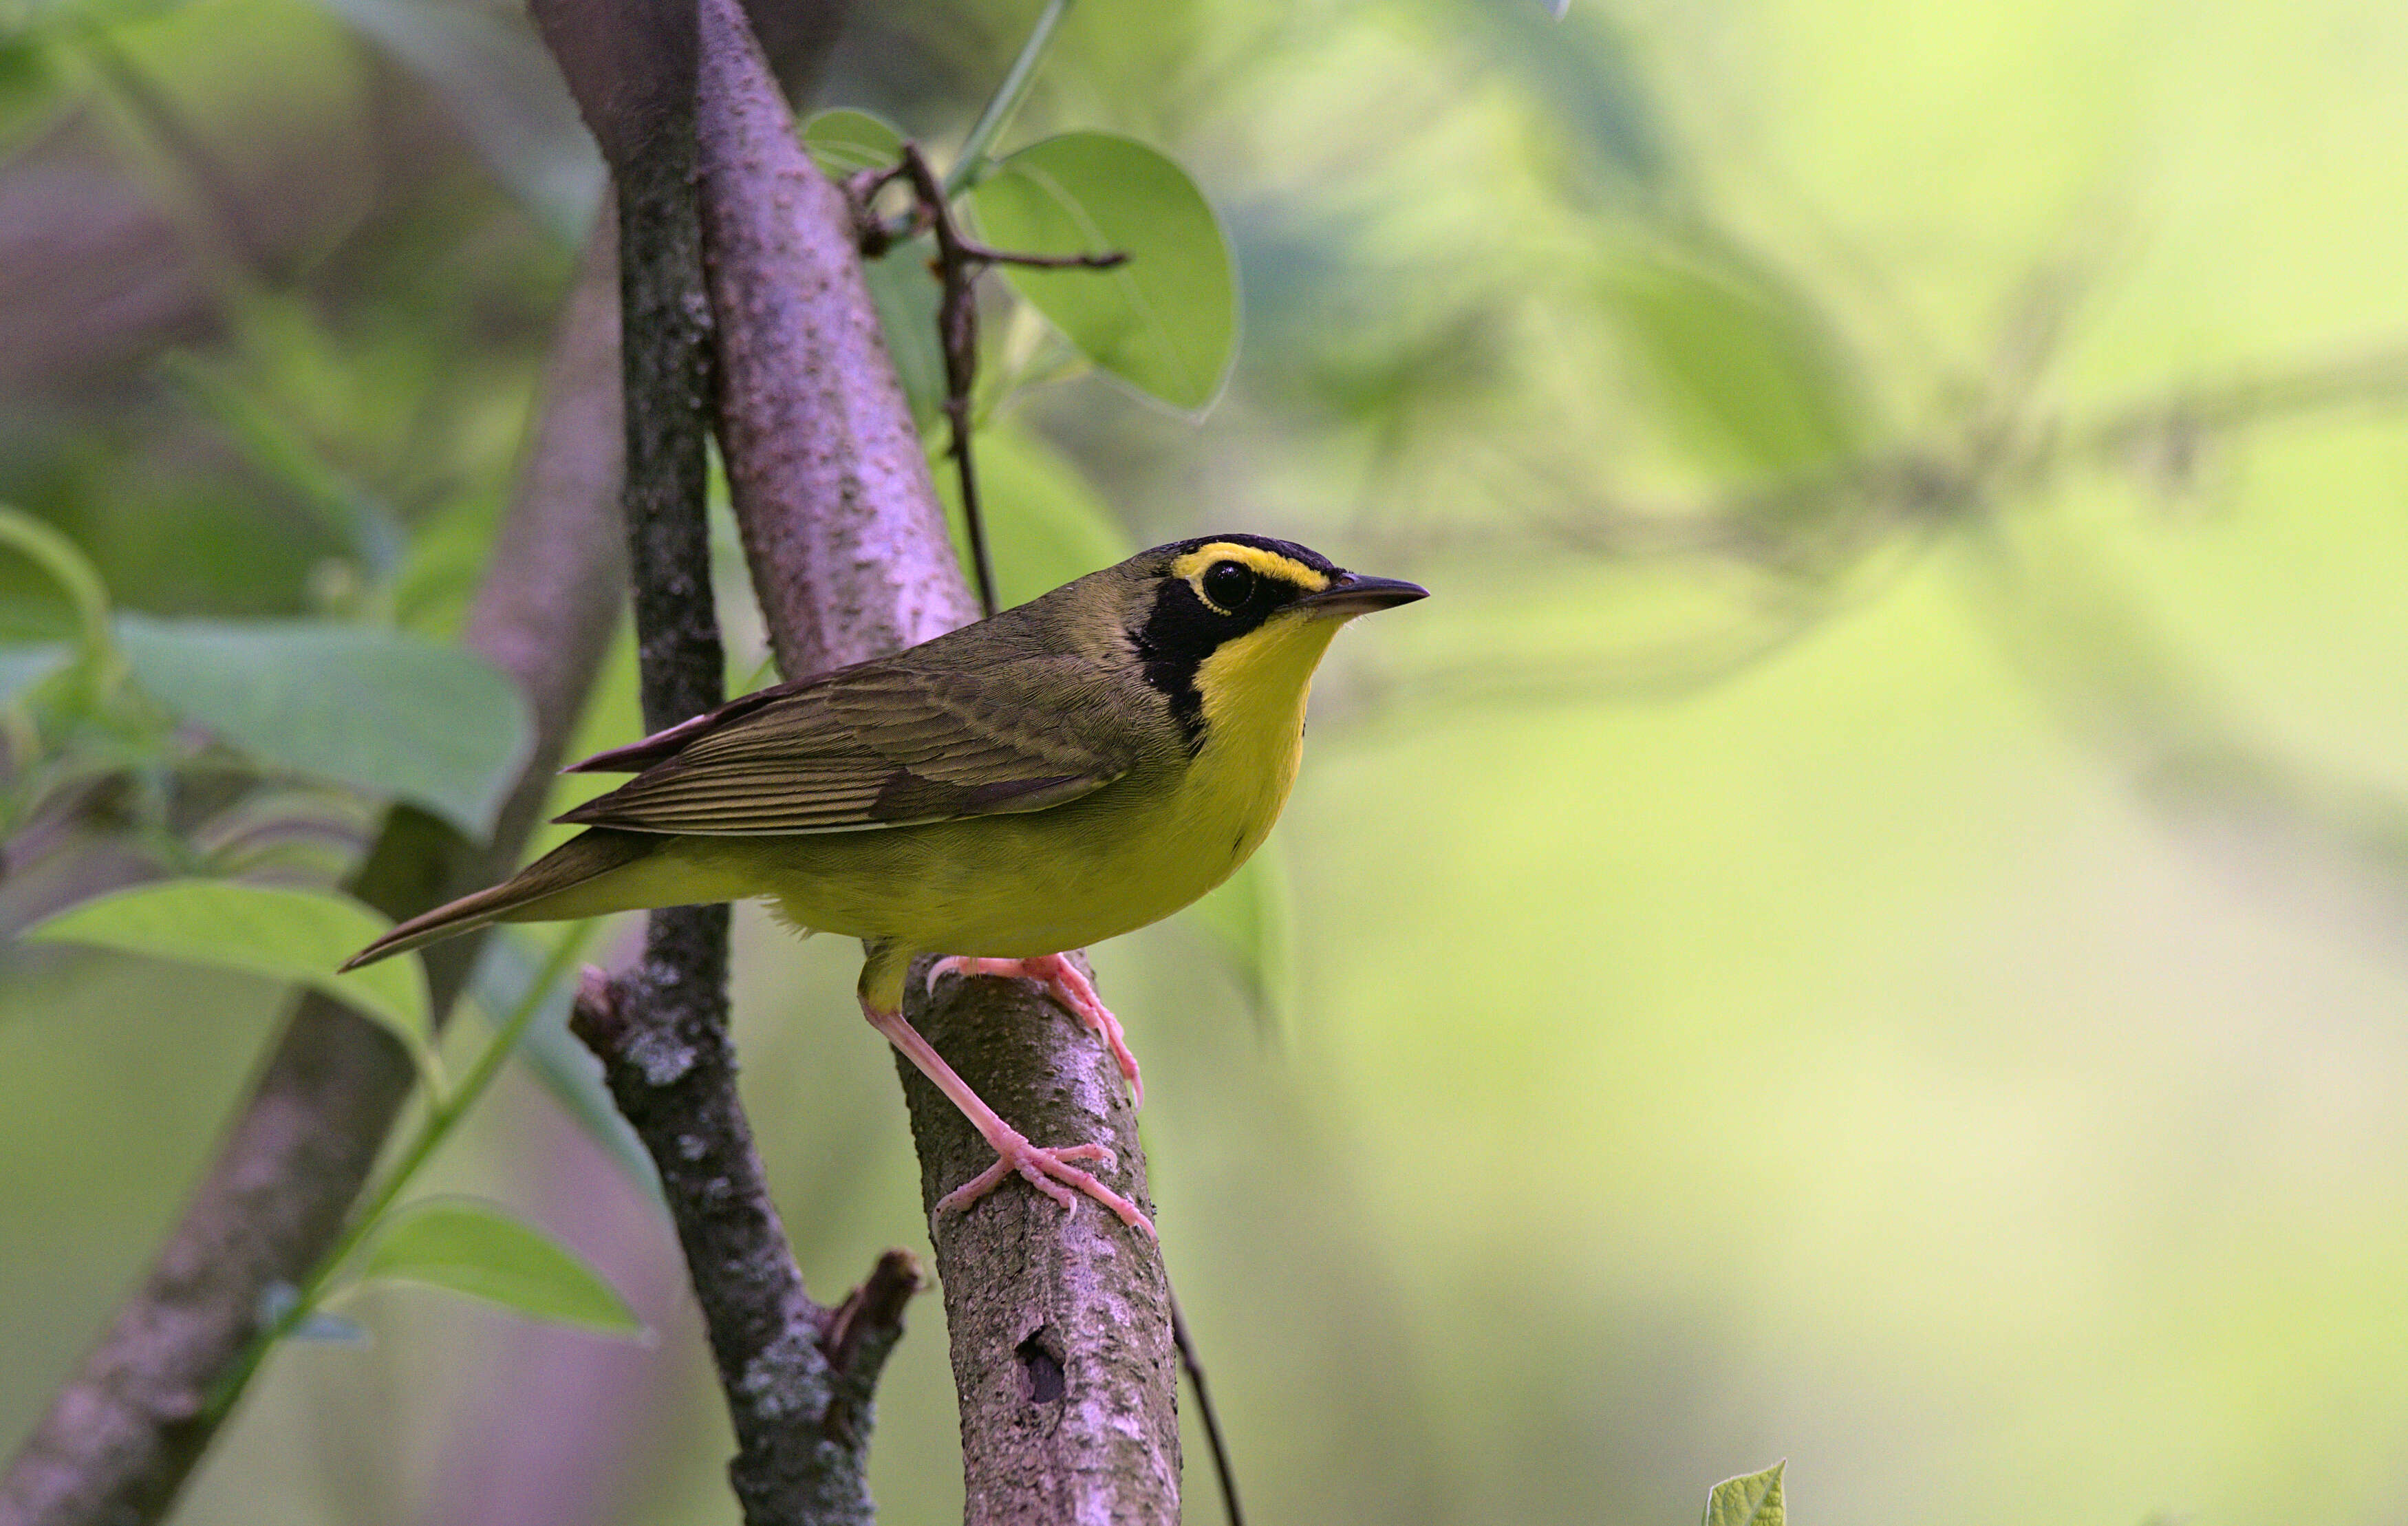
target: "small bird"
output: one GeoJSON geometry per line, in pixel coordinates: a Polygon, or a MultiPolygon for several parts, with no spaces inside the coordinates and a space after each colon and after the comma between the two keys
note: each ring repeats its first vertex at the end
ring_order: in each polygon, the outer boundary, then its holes
{"type": "Polygon", "coordinates": [[[1081,1191],[1151,1235],[1145,1216],[1076,1162],[1112,1159],[1100,1144],[1039,1147],[996,1115],[902,1015],[909,964],[922,953],[945,957],[929,973],[1033,978],[1107,1044],[1141,1103],[1142,1084],[1117,1021],[1065,952],[1159,921],[1222,883],[1258,848],[1280,813],[1297,770],[1310,680],[1336,629],[1354,616],[1426,597],[1418,584],[1345,571],[1304,546],[1237,533],[1159,546],[996,615],[891,655],[761,690],[566,771],[631,772],[634,779],[557,818],[590,828],[503,883],[404,922],[350,960],[347,970],[496,921],[560,920],[671,905],[763,898],[797,929],[858,937],[866,953],[857,993],[866,1017],[966,1115],[998,1156],[994,1166],[941,1199],[938,1211],[967,1207],[1015,1173],[1070,1209],[1081,1191]]]}

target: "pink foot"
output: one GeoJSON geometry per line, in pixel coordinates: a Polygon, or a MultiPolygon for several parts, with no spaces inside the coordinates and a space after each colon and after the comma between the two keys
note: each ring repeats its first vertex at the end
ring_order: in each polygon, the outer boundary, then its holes
{"type": "Polygon", "coordinates": [[[1143,1087],[1138,1061],[1126,1044],[1121,1025],[1100,998],[1089,979],[1065,955],[1056,954],[1025,958],[948,957],[934,962],[925,980],[931,992],[939,977],[946,974],[1030,979],[1038,982],[1055,1001],[1105,1042],[1132,1089],[1135,1106],[1142,1108],[1143,1087]]]}
{"type": "Polygon", "coordinates": [[[882,1011],[865,998],[862,1006],[866,1018],[960,1110],[999,1157],[995,1164],[939,1201],[936,1212],[968,1207],[1015,1173],[1070,1211],[1077,1205],[1072,1190],[1087,1195],[1110,1208],[1125,1224],[1155,1238],[1152,1221],[1136,1206],[1070,1162],[1084,1159],[1111,1164],[1116,1159],[1108,1147],[1094,1143],[1049,1148],[1036,1146],[996,1115],[897,1011],[882,1011]]]}
{"type": "Polygon", "coordinates": [[[1130,1202],[1111,1190],[1091,1173],[1069,1163],[1075,1160],[1097,1160],[1109,1170],[1114,1160],[1113,1152],[1103,1144],[1090,1144],[1048,1148],[1036,1146],[1014,1131],[996,1144],[999,1158],[991,1167],[938,1202],[936,1212],[966,1209],[1015,1173],[1062,1205],[1066,1212],[1075,1210],[1074,1189],[1105,1205],[1125,1223],[1155,1239],[1156,1232],[1149,1218],[1130,1202]]]}

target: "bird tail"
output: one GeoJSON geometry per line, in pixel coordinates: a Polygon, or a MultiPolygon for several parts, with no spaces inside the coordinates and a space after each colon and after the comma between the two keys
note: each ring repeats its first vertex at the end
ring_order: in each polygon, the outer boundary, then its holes
{"type": "Polygon", "coordinates": [[[631,900],[623,905],[595,882],[653,856],[667,840],[655,834],[597,828],[586,831],[536,861],[509,881],[454,900],[403,922],[350,958],[340,969],[348,971],[497,921],[546,920],[591,915],[649,904],[645,899],[631,900]],[[563,895],[585,886],[584,894],[563,895]]]}

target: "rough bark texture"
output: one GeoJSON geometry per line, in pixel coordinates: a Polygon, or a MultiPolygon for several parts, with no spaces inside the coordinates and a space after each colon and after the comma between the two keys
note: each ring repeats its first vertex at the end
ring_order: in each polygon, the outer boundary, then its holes
{"type": "Polygon", "coordinates": [[[843,198],[795,141],[792,119],[734,0],[703,0],[699,163],[710,293],[718,325],[721,444],[752,578],[781,671],[796,678],[918,643],[977,617],[955,565],[919,438],[886,351],[853,245],[843,198]]]}
{"type": "Polygon", "coordinates": [[[839,1317],[810,1301],[791,1253],[738,1099],[734,1052],[724,1023],[724,986],[697,989],[711,955],[655,912],[643,962],[612,981],[595,981],[580,997],[572,1025],[601,1059],[613,1097],[653,1157],[689,1267],[738,1445],[728,1474],[749,1526],[868,1526],[875,1517],[866,1482],[872,1394],[880,1370],[900,1333],[902,1307],[920,1282],[910,1256],[892,1251],[839,1317]]]}
{"type": "MultiPolygon", "coordinates": [[[[840,1311],[824,1310],[807,1295],[741,1106],[727,1022],[727,907],[672,907],[651,914],[642,958],[614,979],[592,979],[576,1008],[574,1030],[601,1059],[611,1094],[653,1159],[695,1289],[738,1447],[728,1472],[746,1520],[753,1526],[867,1526],[874,1517],[866,1481],[872,1390],[919,1274],[909,1256],[893,1252],[840,1311]]],[[[714,706],[722,697],[724,660],[712,597],[706,505],[711,315],[703,286],[695,177],[693,9],[671,16],[580,0],[547,0],[538,9],[577,97],[612,165],[620,207],[627,462],[625,500],[645,721],[659,730],[714,706]]]]}
{"type": "MultiPolygon", "coordinates": [[[[962,1419],[967,1520],[974,1526],[1132,1526],[1178,1520],[1180,1493],[1176,1362],[1166,1271],[1157,1246],[1089,1201],[1069,1214],[1018,1182],[1009,1182],[966,1213],[938,1216],[932,1226],[962,1419]]],[[[1021,982],[949,981],[910,1015],[914,1025],[1002,1116],[1041,1144],[1102,1141],[1118,1152],[1118,1170],[1097,1173],[1151,1215],[1153,1208],[1131,1102],[1116,1066],[1075,1019],[1021,982]]],[[[993,1150],[918,1071],[899,1063],[919,1154],[925,1207],[993,1161],[993,1150]]]]}
{"type": "MultiPolygon", "coordinates": [[[[0,1480],[0,1522],[7,1526],[116,1526],[161,1519],[216,1432],[203,1397],[257,1333],[264,1293],[276,1284],[298,1285],[333,1243],[414,1078],[406,1057],[385,1030],[314,994],[302,1000],[153,1268],[0,1480]]],[[[591,687],[618,605],[616,315],[605,238],[597,281],[590,272],[566,311],[550,373],[547,410],[469,625],[469,644],[509,672],[529,694],[538,722],[535,751],[492,844],[471,845],[421,813],[396,808],[353,885],[364,900],[399,917],[489,880],[514,860],[549,789],[571,721],[591,687]]],[[[477,944],[462,940],[429,960],[437,1012],[444,1012],[463,983],[477,944]]]]}
{"type": "MultiPolygon", "coordinates": [[[[730,0],[703,0],[697,133],[707,267],[719,332],[720,439],[758,594],[783,671],[797,677],[924,640],[975,616],[868,295],[842,199],[797,147],[782,104],[730,0]]],[[[1089,1203],[1070,1216],[1015,1181],[933,1227],[962,1414],[968,1519],[971,1523],[1169,1522],[1179,1516],[1176,1372],[1165,1275],[1156,1247],[1089,1203]]],[[[950,981],[932,1005],[915,980],[907,1008],[914,1024],[1003,1116],[1042,1144],[1099,1140],[1119,1155],[1111,1184],[1150,1208],[1134,1117],[1111,1058],[1072,1019],[1017,982],[950,981]]],[[[993,1159],[954,1109],[907,1064],[898,1061],[924,1167],[924,1207],[993,1159]]]]}

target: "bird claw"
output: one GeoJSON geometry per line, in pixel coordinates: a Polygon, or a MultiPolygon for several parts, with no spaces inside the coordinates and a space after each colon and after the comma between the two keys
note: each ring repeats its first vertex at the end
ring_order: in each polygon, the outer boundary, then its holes
{"type": "Polygon", "coordinates": [[[938,1202],[936,1213],[965,1210],[1015,1173],[1062,1206],[1066,1213],[1075,1211],[1078,1192],[1091,1198],[1111,1210],[1125,1224],[1143,1231],[1150,1239],[1157,1236],[1152,1222],[1135,1204],[1108,1188],[1094,1175],[1070,1162],[1091,1159],[1110,1171],[1117,1159],[1111,1148],[1095,1143],[1054,1147],[1039,1147],[1014,1132],[996,1144],[997,1158],[993,1165],[938,1202]]]}
{"type": "Polygon", "coordinates": [[[1142,1108],[1144,1089],[1138,1061],[1126,1043],[1123,1029],[1087,977],[1067,956],[1056,954],[1026,958],[982,957],[953,956],[939,958],[930,966],[924,986],[932,994],[939,977],[948,974],[1030,979],[1038,983],[1054,1001],[1104,1041],[1133,1092],[1133,1105],[1142,1108]]]}

